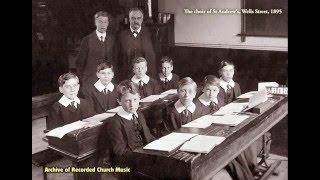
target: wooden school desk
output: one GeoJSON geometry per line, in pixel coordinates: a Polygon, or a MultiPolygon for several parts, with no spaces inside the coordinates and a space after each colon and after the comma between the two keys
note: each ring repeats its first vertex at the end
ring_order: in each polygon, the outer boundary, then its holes
{"type": "MultiPolygon", "coordinates": [[[[273,99],[269,98],[265,103],[258,105],[263,110],[259,114],[251,113],[250,117],[237,126],[233,127],[214,124],[205,129],[191,128],[186,128],[182,127],[174,132],[195,133],[205,135],[223,136],[227,138],[209,153],[205,155],[182,152],[178,150],[169,153],[157,151],[138,149],[134,150],[135,156],[134,158],[139,165],[137,170],[143,174],[161,179],[205,179],[209,178],[223,168],[256,140],[269,130],[288,114],[288,109],[287,105],[288,101],[287,97],[278,96],[273,99]]],[[[237,100],[234,102],[241,101],[243,100],[237,100]]]]}
{"type": "MultiPolygon", "coordinates": [[[[137,171],[145,175],[157,178],[176,179],[205,179],[213,175],[223,168],[256,140],[269,130],[288,114],[288,110],[287,106],[288,100],[286,96],[277,96],[274,98],[270,98],[265,102],[259,105],[262,110],[259,114],[251,112],[250,117],[235,127],[224,126],[220,125],[212,125],[206,129],[188,128],[180,128],[175,132],[183,132],[222,136],[226,137],[226,140],[216,147],[209,153],[205,155],[188,153],[177,151],[167,153],[158,151],[144,150],[141,148],[135,150],[133,160],[139,164],[137,171]]],[[[97,138],[100,126],[96,126],[88,129],[72,131],[60,139],[52,137],[48,137],[49,148],[71,159],[74,167],[86,167],[92,165],[95,153],[97,150],[97,138]]],[[[149,104],[141,109],[146,110],[154,105],[159,104],[173,103],[174,101],[169,99],[175,97],[171,97],[166,101],[160,101],[149,104]]],[[[75,173],[75,179],[84,179],[88,174],[75,173]]],[[[244,100],[236,100],[235,102],[240,101],[244,100]]]]}
{"type": "MultiPolygon", "coordinates": [[[[47,147],[55,151],[55,152],[64,156],[71,160],[73,164],[72,167],[91,167],[95,165],[96,159],[97,150],[97,146],[99,131],[103,124],[97,126],[85,129],[76,130],[71,132],[67,134],[61,139],[54,137],[46,136],[49,146],[47,147]]],[[[161,108],[159,109],[164,109],[171,105],[178,100],[178,94],[171,94],[163,98],[152,102],[140,103],[139,109],[144,112],[151,110],[161,108]]],[[[92,173],[74,173],[74,178],[78,180],[79,179],[88,179],[88,176],[92,176],[92,173]]]]}

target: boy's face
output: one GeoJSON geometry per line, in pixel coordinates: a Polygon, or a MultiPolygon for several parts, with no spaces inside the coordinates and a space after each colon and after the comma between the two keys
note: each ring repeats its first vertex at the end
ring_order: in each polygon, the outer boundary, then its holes
{"type": "Polygon", "coordinates": [[[114,76],[114,73],[112,69],[110,68],[105,68],[107,69],[100,70],[100,71],[96,73],[97,77],[99,78],[102,83],[102,84],[107,85],[109,83],[110,83],[114,76]]]}
{"type": "Polygon", "coordinates": [[[95,19],[95,24],[98,32],[99,31],[101,33],[102,33],[106,32],[109,22],[108,17],[99,16],[99,17],[95,19]]]}
{"type": "Polygon", "coordinates": [[[219,92],[219,87],[214,85],[206,85],[203,90],[204,95],[206,99],[207,100],[213,101],[212,100],[216,98],[217,98],[217,96],[219,92]]]}
{"type": "Polygon", "coordinates": [[[234,74],[234,66],[232,65],[226,65],[228,66],[224,66],[221,70],[221,75],[223,80],[228,82],[233,78],[234,74]]]}
{"type": "Polygon", "coordinates": [[[146,62],[138,62],[140,63],[135,63],[133,67],[133,71],[137,78],[141,78],[146,75],[147,70],[147,66],[146,62]]]}
{"type": "Polygon", "coordinates": [[[140,98],[139,94],[138,93],[134,94],[130,93],[125,93],[127,94],[122,95],[120,104],[126,112],[133,113],[135,113],[137,110],[139,106],[140,98]]]}
{"type": "Polygon", "coordinates": [[[78,92],[80,87],[78,79],[73,78],[68,80],[64,83],[64,85],[59,87],[59,91],[62,93],[68,98],[72,100],[76,97],[77,97],[78,92]]]}
{"type": "Polygon", "coordinates": [[[162,72],[165,77],[166,77],[172,73],[173,67],[170,63],[165,62],[163,63],[162,64],[162,72]]]}
{"type": "Polygon", "coordinates": [[[178,90],[178,94],[181,102],[183,103],[181,104],[188,105],[192,102],[196,95],[196,88],[195,90],[194,85],[188,84],[183,86],[178,90]]]}

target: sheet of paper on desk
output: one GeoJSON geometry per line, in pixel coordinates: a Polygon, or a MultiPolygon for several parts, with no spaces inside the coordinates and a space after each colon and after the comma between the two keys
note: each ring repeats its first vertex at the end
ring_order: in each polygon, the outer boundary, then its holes
{"type": "Polygon", "coordinates": [[[268,94],[266,89],[262,89],[262,90],[257,92],[257,93],[250,97],[249,101],[248,106],[247,108],[251,108],[257,105],[266,101],[267,101],[268,97],[268,94]]]}
{"type": "Polygon", "coordinates": [[[236,98],[239,98],[237,99],[245,98],[249,98],[258,92],[259,91],[251,91],[244,94],[242,94],[236,98]]]}
{"type": "Polygon", "coordinates": [[[206,115],[204,116],[203,116],[192,121],[184,125],[182,125],[182,127],[186,127],[199,128],[205,128],[209,127],[212,123],[212,119],[217,117],[219,116],[206,115]]]}
{"type": "Polygon", "coordinates": [[[153,102],[166,96],[164,95],[151,95],[149,96],[148,96],[140,100],[142,101],[139,102],[153,102]]]}
{"type": "Polygon", "coordinates": [[[116,113],[120,110],[121,106],[118,106],[118,107],[111,109],[107,110],[107,113],[116,113]]]}
{"type": "Polygon", "coordinates": [[[266,87],[277,87],[280,85],[276,82],[259,82],[258,85],[258,91],[260,91],[264,89],[266,89],[266,87]]]}
{"type": "Polygon", "coordinates": [[[161,93],[161,95],[165,95],[166,96],[170,94],[177,94],[177,89],[171,89],[166,91],[165,91],[161,93]]]}
{"type": "Polygon", "coordinates": [[[197,135],[198,134],[188,133],[175,133],[173,132],[154,141],[146,145],[143,149],[156,150],[161,151],[165,151],[169,152],[175,149],[186,141],[197,135]]]}
{"type": "Polygon", "coordinates": [[[102,114],[98,114],[88,118],[87,118],[82,121],[89,122],[99,122],[106,119],[110,117],[112,117],[117,113],[100,113],[102,114]]]}
{"type": "Polygon", "coordinates": [[[81,121],[78,121],[65,125],[61,127],[56,128],[52,130],[47,133],[46,132],[46,136],[50,136],[57,137],[61,139],[64,135],[72,131],[83,128],[84,127],[86,126],[84,125],[88,125],[88,122],[81,121]]]}
{"type": "Polygon", "coordinates": [[[193,152],[200,153],[208,153],[216,146],[221,143],[225,140],[225,137],[214,136],[198,135],[188,141],[183,144],[180,148],[181,151],[193,152]]]}
{"type": "MultiPolygon", "coordinates": [[[[237,97],[237,99],[243,99],[250,98],[257,93],[259,92],[257,91],[251,91],[249,92],[248,92],[237,97]]],[[[268,94],[267,97],[272,97],[272,95],[270,94],[268,94]]]]}
{"type": "Polygon", "coordinates": [[[226,114],[228,115],[220,116],[215,117],[217,118],[211,119],[211,122],[217,124],[221,124],[231,126],[236,126],[242,122],[246,119],[250,117],[249,115],[244,115],[240,114],[242,115],[226,114]]]}
{"type": "Polygon", "coordinates": [[[247,107],[249,103],[247,102],[243,102],[245,103],[230,103],[222,107],[216,112],[213,114],[217,115],[232,114],[239,112],[240,112],[247,107]]]}

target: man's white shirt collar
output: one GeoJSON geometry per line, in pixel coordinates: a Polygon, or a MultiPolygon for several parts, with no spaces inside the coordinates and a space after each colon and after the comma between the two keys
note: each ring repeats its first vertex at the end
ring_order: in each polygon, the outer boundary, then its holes
{"type": "MultiPolygon", "coordinates": [[[[198,98],[199,100],[203,105],[208,106],[210,105],[211,101],[209,101],[205,100],[205,95],[203,94],[199,97],[198,98]]],[[[218,104],[218,99],[216,98],[212,100],[214,101],[213,102],[217,104],[218,104]]]]}
{"type": "Polygon", "coordinates": [[[148,75],[143,76],[141,79],[138,79],[135,75],[131,78],[132,82],[133,82],[139,85],[140,80],[145,84],[147,84],[149,82],[150,78],[148,75]]]}
{"type": "Polygon", "coordinates": [[[132,120],[133,116],[134,113],[137,118],[138,118],[138,116],[137,112],[133,113],[130,113],[124,110],[122,106],[117,113],[119,116],[128,120],[132,120]]]}
{"type": "Polygon", "coordinates": [[[192,113],[195,111],[196,107],[194,103],[192,101],[191,104],[187,107],[186,107],[182,104],[180,100],[179,100],[174,104],[176,111],[177,109],[178,113],[180,113],[186,109],[187,109],[192,113]]]}
{"type": "Polygon", "coordinates": [[[225,81],[221,78],[220,79],[220,85],[226,92],[227,90],[227,85],[229,85],[233,88],[235,86],[235,82],[231,79],[229,83],[225,81]]]}
{"type": "Polygon", "coordinates": [[[105,88],[111,92],[114,90],[114,86],[112,82],[109,82],[107,86],[103,85],[101,81],[99,79],[94,85],[96,89],[100,92],[102,92],[105,88]]]}
{"type": "Polygon", "coordinates": [[[171,80],[173,76],[173,74],[172,73],[166,77],[165,76],[161,73],[160,72],[159,77],[161,81],[165,81],[165,78],[167,78],[168,81],[172,81],[171,80]]]}
{"type": "Polygon", "coordinates": [[[80,104],[80,99],[77,97],[76,96],[74,100],[72,100],[68,98],[64,95],[63,95],[58,102],[64,106],[66,107],[70,104],[71,106],[71,102],[74,101],[76,102],[75,105],[77,108],[77,104],[80,104]]]}
{"type": "Polygon", "coordinates": [[[137,34],[133,33],[135,30],[134,31],[130,25],[130,29],[134,36],[134,37],[138,37],[136,36],[140,33],[141,29],[141,25],[136,31],[139,33],[137,34]]]}
{"type": "Polygon", "coordinates": [[[97,35],[99,40],[101,40],[101,35],[103,37],[103,41],[105,41],[106,33],[107,32],[102,33],[97,30],[96,29],[96,33],[97,35]]]}

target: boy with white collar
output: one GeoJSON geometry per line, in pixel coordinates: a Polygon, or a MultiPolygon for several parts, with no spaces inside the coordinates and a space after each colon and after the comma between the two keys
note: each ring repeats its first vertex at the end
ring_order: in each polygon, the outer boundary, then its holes
{"type": "Polygon", "coordinates": [[[79,83],[79,78],[74,74],[69,72],[64,74],[60,76],[58,80],[59,86],[59,90],[63,95],[58,102],[54,103],[50,109],[46,126],[48,131],[54,128],[80,120],[90,117],[94,114],[90,103],[83,99],[77,97],[80,86],[79,83]]]}
{"type": "Polygon", "coordinates": [[[106,61],[106,62],[99,64],[97,67],[96,75],[98,79],[94,84],[90,84],[84,87],[83,92],[85,99],[89,101],[93,106],[95,113],[98,114],[103,113],[110,109],[114,108],[118,106],[117,100],[117,96],[115,88],[117,85],[111,82],[114,76],[113,66],[110,62],[106,61]]]}
{"type": "Polygon", "coordinates": [[[221,90],[218,96],[224,99],[225,103],[226,104],[227,104],[233,101],[239,96],[241,95],[241,91],[240,86],[239,84],[233,81],[234,71],[235,73],[235,68],[233,63],[228,61],[222,61],[220,64],[219,71],[220,77],[221,75],[220,81],[221,79],[220,84],[221,90]]]}
{"type": "Polygon", "coordinates": [[[158,78],[160,87],[162,92],[172,89],[177,89],[178,87],[179,76],[174,73],[172,73],[173,69],[173,61],[170,57],[166,56],[163,56],[161,60],[161,67],[162,65],[161,73],[159,73],[158,78]]]}
{"type": "Polygon", "coordinates": [[[219,78],[213,75],[208,75],[204,78],[203,83],[203,91],[202,89],[203,94],[200,95],[195,101],[196,106],[199,107],[200,112],[201,116],[213,113],[220,109],[224,104],[224,99],[221,99],[218,95],[220,88],[219,84],[220,82],[219,78]]]}
{"type": "Polygon", "coordinates": [[[183,125],[191,121],[200,117],[199,110],[199,108],[194,104],[193,99],[195,98],[197,90],[197,85],[190,77],[186,77],[182,79],[181,79],[178,84],[178,91],[179,99],[174,105],[174,106],[171,111],[171,115],[170,115],[173,128],[174,129],[180,128],[183,125]]]}
{"type": "Polygon", "coordinates": [[[134,165],[127,161],[131,159],[128,158],[134,149],[141,147],[155,139],[151,134],[146,124],[146,121],[143,114],[141,112],[137,111],[139,106],[140,98],[139,92],[136,86],[133,82],[127,80],[120,83],[117,87],[117,91],[119,95],[119,103],[122,107],[116,115],[112,117],[105,123],[101,132],[101,136],[106,145],[103,149],[108,149],[105,151],[108,151],[113,165],[121,165],[130,166],[130,168],[134,169],[134,165]]]}
{"type": "Polygon", "coordinates": [[[139,88],[139,93],[141,98],[143,98],[152,95],[161,93],[160,92],[159,85],[157,81],[146,74],[147,72],[147,60],[143,57],[136,57],[133,61],[133,71],[134,75],[131,79],[132,82],[136,84],[139,88]]]}

